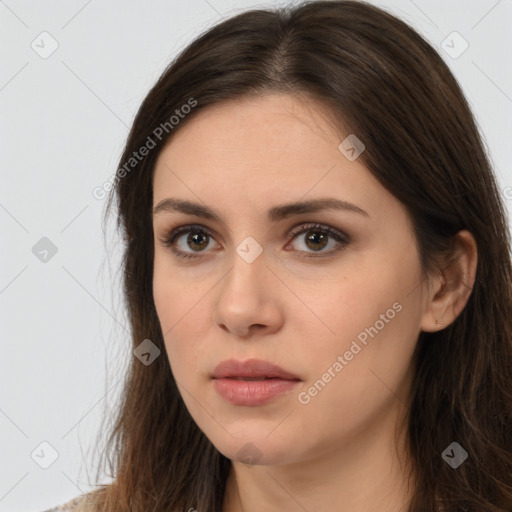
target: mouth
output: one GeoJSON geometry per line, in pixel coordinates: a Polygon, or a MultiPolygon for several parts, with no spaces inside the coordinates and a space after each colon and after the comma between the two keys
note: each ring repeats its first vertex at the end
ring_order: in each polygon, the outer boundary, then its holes
{"type": "Polygon", "coordinates": [[[215,389],[221,398],[234,405],[241,406],[260,406],[291,392],[301,380],[299,377],[268,361],[253,359],[242,361],[231,359],[218,364],[211,376],[215,389]]]}
{"type": "Polygon", "coordinates": [[[214,370],[211,376],[214,379],[228,379],[254,381],[277,379],[286,380],[301,380],[298,376],[274,364],[267,361],[256,359],[252,359],[241,361],[233,359],[229,359],[220,363],[214,370]]]}
{"type": "MultiPolygon", "coordinates": [[[[263,377],[223,377],[225,378],[234,380],[249,381],[256,381],[271,380],[275,380],[279,378],[275,377],[269,377],[265,376],[263,377]]],[[[279,379],[282,380],[297,380],[295,379],[279,379]]]]}
{"type": "Polygon", "coordinates": [[[292,380],[279,378],[256,378],[221,378],[212,380],[215,390],[221,398],[233,405],[240,406],[261,406],[293,391],[300,381],[296,379],[292,380]]]}

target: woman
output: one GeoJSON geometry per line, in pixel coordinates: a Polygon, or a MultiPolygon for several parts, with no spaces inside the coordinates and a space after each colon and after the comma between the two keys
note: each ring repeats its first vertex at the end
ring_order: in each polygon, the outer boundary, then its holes
{"type": "Polygon", "coordinates": [[[166,70],[142,103],[128,138],[108,206],[118,199],[118,224],[124,236],[124,290],[132,327],[134,354],[117,421],[109,439],[114,482],[74,501],[73,510],[226,512],[286,510],[409,511],[512,511],[512,353],[510,240],[504,207],[473,117],[458,84],[436,51],[404,22],[369,4],[346,0],[305,3],[288,9],[248,11],[218,24],[188,46],[166,70]]]}

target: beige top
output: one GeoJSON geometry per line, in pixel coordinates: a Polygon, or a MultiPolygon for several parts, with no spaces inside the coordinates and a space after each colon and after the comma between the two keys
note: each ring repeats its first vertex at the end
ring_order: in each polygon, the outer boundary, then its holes
{"type": "Polygon", "coordinates": [[[77,510],[78,506],[84,503],[86,496],[82,495],[78,496],[67,502],[58,506],[46,510],[43,512],[73,512],[77,510]]]}

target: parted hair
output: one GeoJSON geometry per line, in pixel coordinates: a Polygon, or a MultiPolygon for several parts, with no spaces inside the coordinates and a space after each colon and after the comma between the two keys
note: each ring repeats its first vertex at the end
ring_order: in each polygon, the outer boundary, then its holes
{"type": "Polygon", "coordinates": [[[464,228],[473,234],[479,251],[476,278],[468,303],[452,324],[437,332],[421,332],[413,356],[414,374],[409,415],[405,426],[416,485],[408,512],[500,512],[512,510],[512,301],[511,243],[505,207],[476,121],[456,79],[435,48],[406,23],[385,10],[357,0],[306,1],[292,6],[249,10],[223,20],[196,38],[171,62],[144,99],[136,115],[119,162],[119,168],[151,137],[156,143],[146,156],[115,179],[105,214],[117,207],[117,225],[123,240],[122,272],[124,301],[130,323],[132,350],[148,337],[163,353],[148,367],[132,356],[120,401],[102,452],[102,463],[114,480],[88,494],[81,510],[112,512],[220,512],[231,461],[220,453],[193,421],[180,395],[169,364],[152,292],[154,241],[152,223],[153,177],[156,159],[173,135],[211,104],[270,93],[302,94],[325,104],[344,127],[364,142],[365,150],[359,158],[384,187],[405,205],[412,221],[424,275],[440,271],[451,254],[455,234],[464,228]],[[468,459],[455,470],[440,455],[455,440],[468,452],[468,459]],[[175,126],[169,127],[169,117],[193,98],[197,103],[175,126]],[[154,137],[156,127],[167,126],[161,135],[154,137]]]}

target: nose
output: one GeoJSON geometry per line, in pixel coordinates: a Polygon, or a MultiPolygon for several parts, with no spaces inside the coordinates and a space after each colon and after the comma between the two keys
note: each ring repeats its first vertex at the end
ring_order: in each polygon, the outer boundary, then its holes
{"type": "Polygon", "coordinates": [[[213,320],[220,328],[242,338],[249,337],[253,332],[270,333],[276,332],[281,326],[283,315],[279,291],[282,286],[279,280],[269,268],[263,252],[256,260],[249,262],[235,252],[232,266],[220,283],[217,290],[217,296],[213,314],[213,320]]]}

